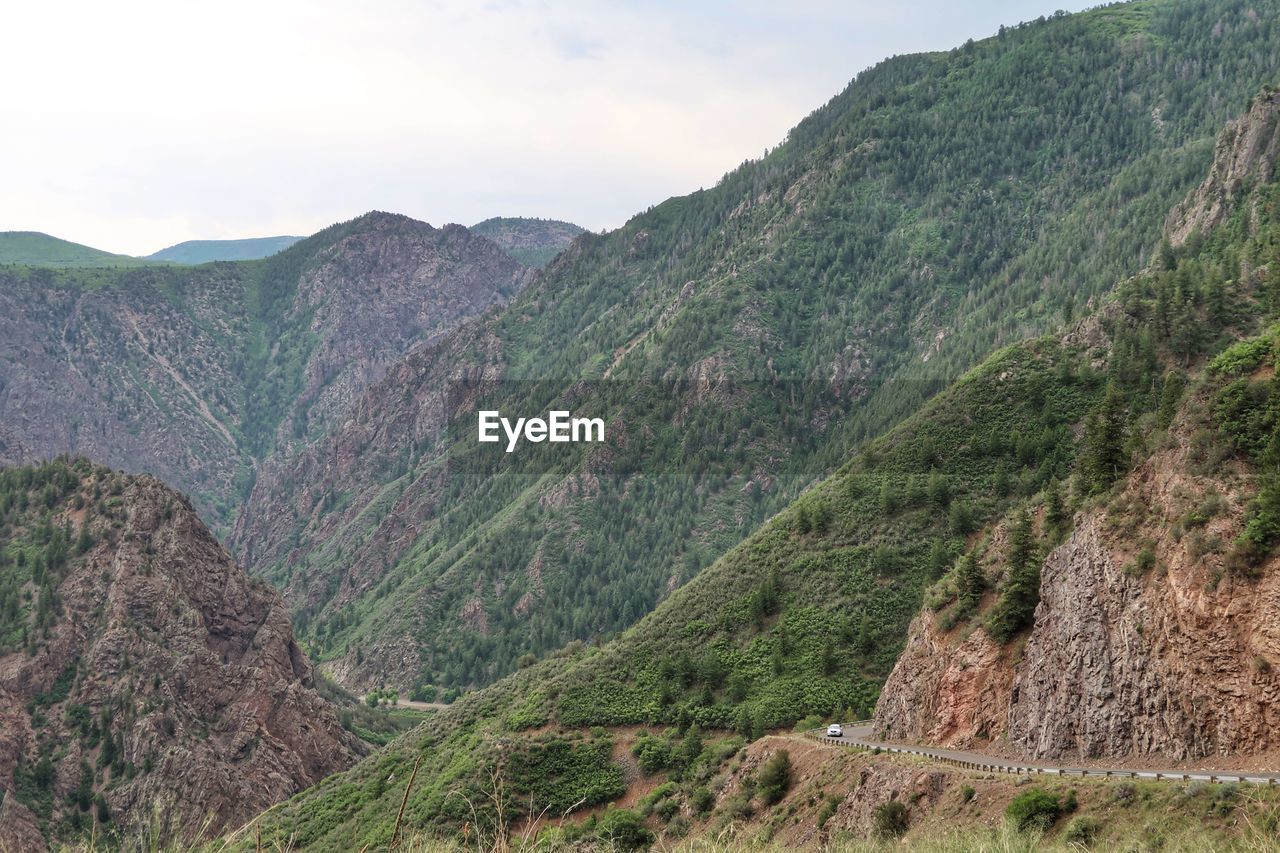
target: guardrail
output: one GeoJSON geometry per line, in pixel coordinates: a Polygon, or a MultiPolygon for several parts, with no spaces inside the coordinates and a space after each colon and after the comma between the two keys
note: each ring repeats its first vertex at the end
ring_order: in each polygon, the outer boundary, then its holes
{"type": "MultiPolygon", "coordinates": [[[[1060,768],[1031,765],[973,761],[943,754],[939,751],[923,748],[870,743],[854,738],[834,738],[825,735],[825,729],[816,729],[816,739],[826,744],[870,752],[914,755],[976,772],[1069,777],[1084,777],[1165,781],[1204,781],[1214,783],[1241,783],[1274,786],[1280,783],[1280,778],[1274,775],[1266,775],[1149,771],[1096,768],[1060,768]]],[[[860,721],[842,725],[846,727],[868,725],[872,721],[860,721]]]]}

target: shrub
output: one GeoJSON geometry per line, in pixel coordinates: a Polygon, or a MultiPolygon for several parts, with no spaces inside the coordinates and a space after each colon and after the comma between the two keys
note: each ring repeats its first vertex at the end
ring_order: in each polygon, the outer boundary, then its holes
{"type": "Polygon", "coordinates": [[[711,810],[714,805],[714,796],[710,790],[704,786],[700,786],[692,791],[689,799],[691,808],[695,814],[705,814],[711,810]]]}
{"type": "Polygon", "coordinates": [[[972,801],[976,795],[976,790],[971,786],[965,785],[961,792],[961,798],[963,803],[968,803],[972,801]]]}
{"type": "Polygon", "coordinates": [[[877,807],[874,812],[874,832],[876,836],[885,839],[898,838],[905,834],[908,828],[908,810],[902,802],[895,800],[891,800],[877,807]]]}
{"type": "Polygon", "coordinates": [[[646,828],[640,815],[633,811],[624,809],[610,809],[599,819],[596,829],[596,837],[621,850],[639,850],[648,847],[654,840],[653,834],[646,828]]]}
{"type": "Polygon", "coordinates": [[[647,774],[651,774],[669,766],[671,759],[671,750],[667,743],[646,733],[641,735],[633,747],[632,752],[641,768],[647,774]]]}
{"type": "Polygon", "coordinates": [[[827,797],[824,802],[817,816],[817,826],[820,830],[825,826],[826,822],[834,815],[838,808],[840,803],[839,799],[835,797],[827,797]]]}
{"type": "Polygon", "coordinates": [[[1063,840],[1070,844],[1088,845],[1097,837],[1101,829],[1101,824],[1097,819],[1087,815],[1082,815],[1074,818],[1068,823],[1063,833],[1063,840]]]}
{"type": "Polygon", "coordinates": [[[803,733],[807,731],[819,728],[822,722],[822,718],[816,715],[810,715],[803,718],[797,722],[794,728],[794,733],[803,733]]]}
{"type": "Polygon", "coordinates": [[[1017,830],[1021,832],[1033,829],[1043,831],[1047,830],[1060,817],[1061,805],[1058,797],[1040,789],[1032,788],[1016,796],[1009,804],[1006,810],[1006,816],[1017,830]]]}
{"type": "Polygon", "coordinates": [[[781,750],[768,760],[762,768],[758,777],[757,789],[766,804],[772,805],[780,801],[785,795],[791,784],[791,765],[788,750],[781,750]]]}

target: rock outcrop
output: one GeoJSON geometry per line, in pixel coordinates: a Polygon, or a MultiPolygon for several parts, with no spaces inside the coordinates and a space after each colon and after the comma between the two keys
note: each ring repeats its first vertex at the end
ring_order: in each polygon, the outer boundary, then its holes
{"type": "Polygon", "coordinates": [[[1071,535],[1045,559],[1033,628],[1016,654],[993,643],[980,623],[943,632],[930,611],[919,615],[876,709],[876,730],[883,737],[964,748],[999,738],[1027,757],[1066,759],[1158,755],[1176,760],[1280,750],[1280,558],[1275,556],[1246,575],[1229,567],[1225,546],[1240,534],[1251,489],[1246,474],[1228,464],[1209,474],[1194,474],[1191,431],[1185,424],[1179,442],[1157,453],[1131,474],[1118,498],[1081,514],[1071,535]],[[1150,553],[1143,568],[1135,558],[1142,548],[1150,553]],[[1217,507],[1212,517],[1204,518],[1206,502],[1217,507]]]}
{"type": "Polygon", "coordinates": [[[911,626],[911,640],[899,658],[884,690],[876,714],[876,736],[891,740],[920,740],[962,747],[979,745],[1005,729],[1007,710],[1013,687],[1013,681],[1008,650],[996,643],[982,630],[973,631],[956,643],[935,625],[933,615],[927,612],[918,616],[911,626]],[[914,690],[911,685],[931,685],[934,690],[914,690]]]}
{"type": "Polygon", "coordinates": [[[1280,154],[1280,90],[1269,90],[1256,97],[1245,115],[1229,123],[1217,140],[1212,170],[1203,182],[1181,206],[1169,214],[1165,229],[1170,243],[1175,247],[1183,245],[1194,234],[1205,235],[1231,215],[1239,198],[1250,186],[1270,181],[1275,175],[1277,158],[1280,154]]]}
{"type": "Polygon", "coordinates": [[[50,513],[9,511],[0,545],[40,555],[28,579],[21,566],[0,564],[1,573],[34,589],[41,606],[22,607],[0,635],[15,642],[0,646],[0,784],[5,794],[0,817],[0,845],[32,850],[89,822],[90,807],[105,829],[144,825],[185,840],[237,826],[270,805],[352,764],[364,745],[340,725],[332,707],[316,692],[312,667],[296,640],[278,594],[240,569],[199,520],[188,501],[149,476],[127,477],[78,461],[35,469],[37,489],[50,513]],[[50,546],[38,547],[50,529],[64,531],[50,546]],[[44,609],[45,588],[52,590],[52,612],[44,609]],[[58,558],[59,542],[72,543],[65,558],[58,558]]]}

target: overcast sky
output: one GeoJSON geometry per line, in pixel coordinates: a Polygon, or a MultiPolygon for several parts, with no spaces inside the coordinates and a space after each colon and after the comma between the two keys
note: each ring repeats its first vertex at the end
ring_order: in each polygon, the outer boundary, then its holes
{"type": "Polygon", "coordinates": [[[1053,0],[877,0],[758,2],[443,0],[343,0],[116,0],[4,3],[0,77],[5,83],[0,123],[0,230],[38,230],[112,251],[141,255],[186,239],[306,234],[374,208],[404,213],[437,225],[509,214],[561,218],[595,229],[614,227],[649,205],[714,183],[722,173],[780,141],[797,121],[841,90],[857,72],[892,54],[948,48],[1059,8],[1077,10],[1091,4],[1053,0]]]}

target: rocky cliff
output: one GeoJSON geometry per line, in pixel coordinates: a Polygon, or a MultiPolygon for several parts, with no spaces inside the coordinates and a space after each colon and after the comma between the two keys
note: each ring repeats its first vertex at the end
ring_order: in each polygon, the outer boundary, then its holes
{"type": "Polygon", "coordinates": [[[38,458],[65,452],[81,453],[120,469],[151,472],[192,495],[207,519],[226,524],[256,462],[326,431],[359,393],[407,352],[517,293],[531,273],[492,243],[456,225],[438,229],[403,216],[373,213],[323,231],[266,260],[182,268],[49,270],[14,267],[0,268],[0,426],[38,458]]]}
{"type": "Polygon", "coordinates": [[[1169,241],[1175,246],[1182,245],[1195,234],[1206,235],[1229,216],[1242,196],[1255,185],[1274,179],[1277,159],[1280,155],[1280,90],[1268,89],[1254,99],[1247,113],[1228,124],[1217,140],[1212,170],[1182,205],[1170,213],[1166,223],[1166,231],[1169,241]]]}
{"type": "Polygon", "coordinates": [[[1111,503],[1081,512],[1072,534],[1044,560],[1034,626],[1020,643],[1000,646],[981,625],[942,630],[934,613],[922,613],[914,623],[907,646],[885,686],[875,715],[881,737],[963,747],[1004,740],[1020,754],[1051,759],[1159,755],[1177,759],[1269,751],[1277,748],[1280,645],[1280,559],[1273,558],[1245,574],[1229,567],[1229,544],[1240,534],[1251,488],[1247,472],[1228,466],[1206,475],[1191,474],[1195,455],[1188,432],[1172,447],[1156,455],[1135,471],[1111,503]]]}
{"type": "Polygon", "coordinates": [[[270,805],[348,766],[364,749],[315,690],[311,665],[298,645],[278,594],[240,570],[199,520],[188,501],[149,476],[129,477],[82,461],[0,471],[0,717],[5,721],[0,733],[0,846],[36,849],[55,838],[70,839],[97,823],[99,837],[141,825],[185,839],[234,827],[270,805]]]}
{"type": "MultiPolygon", "coordinates": [[[[1073,481],[1079,508],[1061,544],[1042,518],[1037,534],[1048,548],[1039,571],[1038,602],[1029,628],[1004,645],[992,639],[991,593],[977,607],[943,606],[961,581],[945,578],[934,593],[935,608],[922,612],[876,706],[876,730],[885,738],[970,747],[996,740],[1024,756],[1073,759],[1157,755],[1175,759],[1268,752],[1279,748],[1280,558],[1280,486],[1275,481],[1280,454],[1280,387],[1275,378],[1277,354],[1275,236],[1280,233],[1274,163],[1280,152],[1280,96],[1269,90],[1221,134],[1211,175],[1170,219],[1170,244],[1183,245],[1192,232],[1209,241],[1206,250],[1188,246],[1175,268],[1147,273],[1130,283],[1103,312],[1066,337],[1092,366],[1107,365],[1119,376],[1134,341],[1147,340],[1147,360],[1164,384],[1159,412],[1144,411],[1140,390],[1130,390],[1126,404],[1136,433],[1117,458],[1136,462],[1131,472],[1100,494],[1086,483],[1091,438],[1083,441],[1073,481]],[[1161,310],[1160,292],[1206,306],[1173,319],[1161,310]],[[1196,360],[1196,334],[1216,341],[1216,357],[1196,360]]],[[[1001,555],[989,549],[982,562],[987,586],[1004,585],[1001,555]]],[[[1035,498],[1047,518],[1050,497],[1035,498]]]]}

